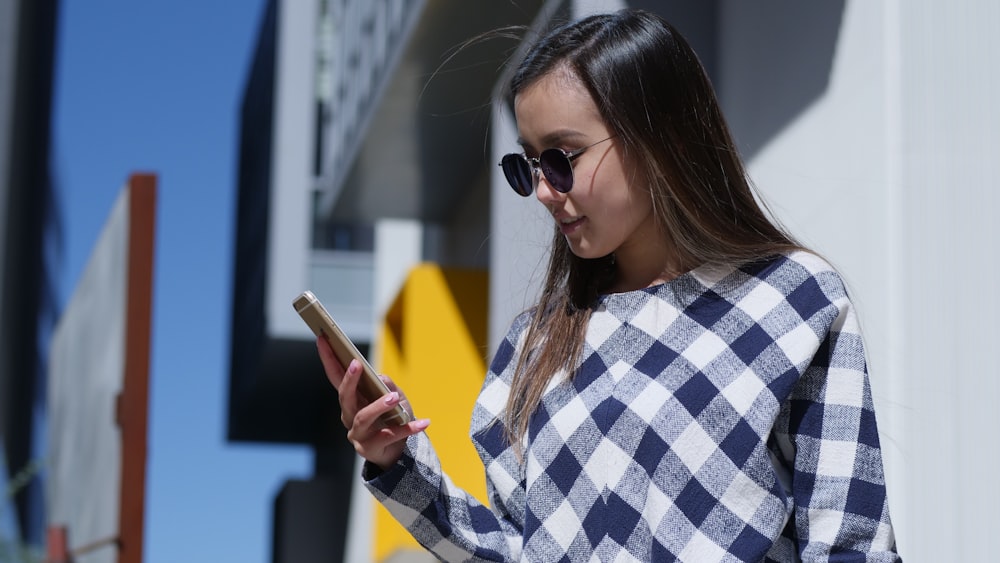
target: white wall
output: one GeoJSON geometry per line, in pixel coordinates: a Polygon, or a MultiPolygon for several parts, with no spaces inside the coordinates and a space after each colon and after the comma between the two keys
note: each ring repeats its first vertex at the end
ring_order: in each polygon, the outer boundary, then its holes
{"type": "MultiPolygon", "coordinates": [[[[491,195],[490,274],[488,331],[490,358],[504,337],[514,317],[526,309],[536,300],[545,276],[548,257],[547,251],[553,232],[551,218],[534,196],[523,198],[517,195],[507,183],[499,166],[492,168],[491,195]]],[[[491,133],[491,144],[494,162],[499,162],[503,154],[521,151],[513,115],[506,104],[494,103],[491,133]]]]}
{"type": "Polygon", "coordinates": [[[315,0],[284,0],[278,2],[276,55],[271,184],[271,197],[269,210],[268,262],[266,308],[266,316],[271,336],[306,338],[309,334],[308,329],[294,311],[290,303],[301,291],[308,289],[310,236],[312,210],[313,166],[313,135],[315,116],[314,72],[316,61],[316,17],[319,11],[315,0]]]}
{"type": "Polygon", "coordinates": [[[1000,5],[990,0],[968,0],[945,3],[924,0],[896,1],[898,78],[898,131],[895,136],[892,177],[896,184],[889,194],[898,209],[896,287],[899,297],[893,331],[899,334],[896,378],[904,393],[899,399],[905,409],[903,432],[904,498],[910,499],[906,541],[923,561],[985,561],[996,557],[993,543],[1000,526],[1000,489],[995,472],[1000,463],[1000,408],[1000,373],[993,355],[999,338],[1000,301],[995,291],[999,234],[995,221],[1000,209],[995,185],[1000,174],[1000,108],[1000,84],[996,71],[1000,50],[995,27],[1000,20],[1000,5]]]}

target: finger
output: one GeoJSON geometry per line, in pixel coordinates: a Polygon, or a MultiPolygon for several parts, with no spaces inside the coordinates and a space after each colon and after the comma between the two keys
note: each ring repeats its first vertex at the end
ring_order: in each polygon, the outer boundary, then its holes
{"type": "Polygon", "coordinates": [[[323,337],[317,337],[316,342],[319,355],[326,374],[328,379],[339,392],[341,384],[346,372],[345,368],[336,357],[328,341],[323,337]]]}
{"type": "Polygon", "coordinates": [[[359,430],[367,429],[366,434],[358,434],[359,439],[363,439],[363,435],[378,433],[384,428],[396,429],[401,427],[395,421],[386,423],[386,419],[394,418],[394,410],[402,406],[412,417],[412,413],[403,402],[405,399],[399,391],[391,391],[379,399],[359,410],[355,415],[353,426],[359,430]]]}
{"type": "Polygon", "coordinates": [[[398,393],[399,397],[398,404],[400,405],[413,417],[413,411],[411,405],[403,391],[386,375],[379,375],[379,377],[389,390],[391,392],[398,393]]]}
{"type": "Polygon", "coordinates": [[[371,461],[383,469],[387,469],[398,460],[404,448],[403,442],[409,437],[425,430],[430,424],[430,419],[418,419],[403,425],[381,428],[374,433],[362,436],[357,426],[348,431],[348,438],[358,454],[367,460],[371,461]]]}
{"type": "Polygon", "coordinates": [[[375,433],[362,442],[367,450],[376,451],[380,452],[391,446],[425,430],[430,426],[430,419],[417,419],[403,425],[397,425],[389,427],[382,427],[375,433]]]}
{"type": "Polygon", "coordinates": [[[339,384],[338,393],[341,410],[341,420],[345,427],[352,428],[356,423],[356,413],[365,407],[367,403],[358,395],[358,385],[362,372],[362,368],[360,364],[357,360],[352,360],[344,374],[339,384]]]}
{"type": "Polygon", "coordinates": [[[382,424],[377,417],[372,418],[370,413],[363,413],[359,411],[355,418],[355,424],[348,430],[348,439],[355,443],[366,444],[370,447],[383,447],[423,431],[430,425],[430,419],[416,419],[404,424],[387,426],[382,424]]]}
{"type": "Polygon", "coordinates": [[[391,443],[408,437],[424,431],[429,427],[431,420],[426,418],[412,420],[405,424],[382,428],[378,434],[379,438],[386,440],[391,443]]]}

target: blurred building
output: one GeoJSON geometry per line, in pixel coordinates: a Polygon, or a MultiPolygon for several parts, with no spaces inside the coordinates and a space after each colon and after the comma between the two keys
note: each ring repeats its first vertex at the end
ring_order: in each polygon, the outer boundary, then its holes
{"type": "MultiPolygon", "coordinates": [[[[495,40],[458,50],[463,41],[501,25],[529,25],[541,2],[387,1],[269,1],[243,99],[240,153],[229,414],[229,440],[304,443],[316,449],[315,478],[287,483],[275,501],[274,562],[356,560],[347,544],[349,520],[355,524],[372,516],[349,518],[356,456],[342,434],[335,392],[323,377],[311,333],[291,308],[292,299],[306,288],[315,291],[348,334],[374,360],[385,355],[372,344],[390,307],[396,311],[395,335],[408,331],[402,317],[407,308],[398,299],[406,286],[408,304],[439,302],[456,308],[452,321],[438,321],[468,340],[469,361],[480,365],[459,386],[472,396],[482,380],[485,343],[491,155],[487,141],[491,117],[490,102],[499,69],[517,42],[495,40]],[[422,262],[437,265],[410,279],[411,269],[422,262]],[[456,292],[475,303],[455,303],[456,292]]],[[[455,433],[467,430],[468,411],[455,433]]]]}
{"type": "Polygon", "coordinates": [[[0,491],[17,490],[13,496],[0,498],[0,538],[40,547],[44,537],[43,495],[39,475],[44,459],[45,362],[48,340],[57,311],[56,270],[61,227],[49,168],[50,126],[57,0],[0,0],[0,469],[0,491]]]}
{"type": "Polygon", "coordinates": [[[987,0],[887,2],[769,0],[752,3],[694,0],[466,2],[462,0],[275,0],[269,3],[243,100],[228,436],[235,441],[308,443],[316,449],[315,478],[288,483],[275,501],[274,561],[427,560],[356,487],[355,455],[342,435],[335,394],[322,376],[310,333],[291,308],[291,300],[304,288],[317,292],[348,332],[436,423],[430,430],[448,471],[476,492],[481,470],[461,443],[484,363],[516,313],[529,305],[542,276],[551,225],[535,201],[512,196],[495,162],[516,147],[516,130],[504,87],[509,66],[525,46],[516,39],[466,40],[504,25],[528,26],[516,33],[529,40],[552,23],[631,5],[664,14],[690,40],[708,70],[761,194],[791,231],[843,269],[864,317],[899,547],[908,560],[985,560],[1000,494],[986,470],[1000,464],[1000,448],[991,432],[1000,425],[1000,392],[990,351],[999,334],[1000,301],[993,290],[1000,200],[992,186],[1000,170],[1000,113],[994,101],[1000,90],[993,68],[1000,46],[989,26],[1000,19],[999,7],[987,0]]]}

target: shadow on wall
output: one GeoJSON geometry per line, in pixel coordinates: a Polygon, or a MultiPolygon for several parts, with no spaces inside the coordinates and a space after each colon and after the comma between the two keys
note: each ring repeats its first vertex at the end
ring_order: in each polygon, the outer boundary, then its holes
{"type": "Polygon", "coordinates": [[[775,136],[825,93],[828,87],[845,7],[845,0],[818,2],[799,2],[792,0],[766,0],[755,2],[720,2],[717,36],[717,71],[713,77],[721,102],[744,158],[750,160],[775,136]]]}
{"type": "Polygon", "coordinates": [[[750,2],[735,0],[631,0],[627,5],[661,14],[679,30],[693,47],[710,76],[742,154],[749,161],[773,138],[822,95],[828,87],[846,0],[832,0],[821,2],[801,2],[797,0],[761,0],[750,2]]]}

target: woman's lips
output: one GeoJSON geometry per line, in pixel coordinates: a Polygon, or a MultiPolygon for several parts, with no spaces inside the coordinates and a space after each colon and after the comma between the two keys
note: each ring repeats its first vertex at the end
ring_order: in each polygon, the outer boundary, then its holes
{"type": "Polygon", "coordinates": [[[578,230],[586,219],[585,217],[573,217],[569,218],[565,218],[558,220],[560,231],[563,235],[568,235],[578,230]]]}

